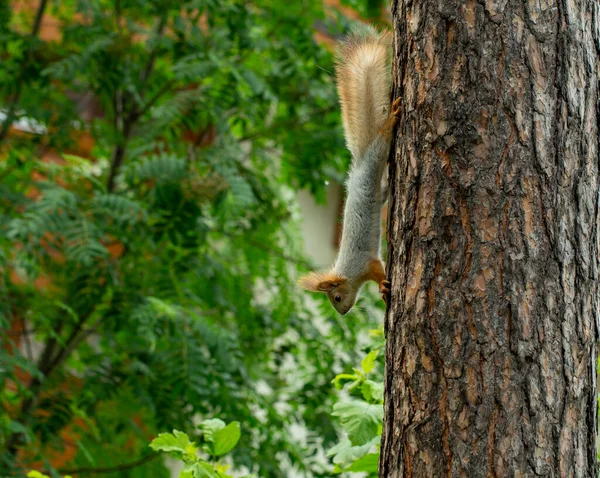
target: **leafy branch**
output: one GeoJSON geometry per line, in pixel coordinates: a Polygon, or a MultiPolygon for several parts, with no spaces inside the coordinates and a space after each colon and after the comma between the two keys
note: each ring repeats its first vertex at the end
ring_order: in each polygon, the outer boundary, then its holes
{"type": "MultiPolygon", "coordinates": [[[[124,161],[127,147],[129,141],[134,128],[140,117],[148,111],[162,95],[164,95],[174,83],[170,81],[165,84],[144,106],[138,105],[132,106],[130,111],[125,115],[125,111],[122,91],[118,88],[113,99],[115,118],[115,127],[120,130],[120,138],[113,151],[111,161],[107,182],[107,188],[108,192],[113,192],[115,187],[115,179],[124,161]]],[[[147,87],[149,79],[154,68],[161,38],[164,33],[167,22],[167,15],[165,14],[159,20],[154,33],[156,44],[152,51],[148,60],[140,75],[141,84],[139,90],[139,97],[143,99],[144,93],[147,87]]]]}
{"type": "Polygon", "coordinates": [[[202,431],[204,444],[200,448],[191,440],[187,434],[178,430],[173,430],[173,433],[160,433],[149,445],[153,450],[163,452],[172,457],[183,462],[185,466],[181,473],[180,478],[186,477],[197,478],[232,478],[231,475],[225,473],[227,467],[216,461],[222,456],[230,452],[238,443],[241,437],[240,424],[236,421],[232,422],[227,425],[221,419],[209,419],[204,421],[198,426],[202,431]],[[209,460],[197,455],[200,449],[209,456],[209,460]]]}
{"type": "MultiPolygon", "coordinates": [[[[56,369],[60,367],[82,341],[94,331],[101,321],[101,316],[97,319],[93,326],[84,331],[83,328],[87,321],[93,316],[97,309],[93,308],[77,321],[68,337],[63,342],[57,339],[61,332],[64,325],[63,320],[58,324],[54,336],[48,339],[44,347],[37,365],[40,375],[32,378],[28,388],[28,396],[22,402],[16,421],[27,426],[30,422],[39,402],[40,393],[44,390],[44,385],[56,369]]],[[[24,437],[23,432],[15,431],[9,437],[5,446],[8,455],[14,458],[24,437]]]]}
{"type": "Polygon", "coordinates": [[[37,36],[41,26],[42,20],[47,4],[47,0],[41,0],[36,13],[32,30],[29,36],[30,38],[30,42],[28,52],[26,58],[22,61],[20,70],[17,78],[15,91],[8,102],[8,109],[0,131],[0,143],[4,141],[13,122],[15,117],[15,113],[19,103],[25,81],[26,70],[30,63],[33,55],[34,45],[34,40],[37,36]]]}

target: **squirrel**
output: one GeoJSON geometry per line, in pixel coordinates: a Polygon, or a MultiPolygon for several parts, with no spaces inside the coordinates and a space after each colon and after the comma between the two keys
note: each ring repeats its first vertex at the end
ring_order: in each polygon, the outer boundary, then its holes
{"type": "Polygon", "coordinates": [[[381,208],[388,196],[381,185],[386,166],[394,128],[397,123],[400,112],[400,99],[394,101],[390,109],[391,75],[390,61],[391,36],[389,32],[380,33],[369,27],[364,31],[355,31],[340,43],[336,67],[337,88],[340,99],[343,124],[347,146],[352,155],[352,162],[346,185],[347,196],[343,216],[341,243],[336,262],[328,272],[312,272],[300,278],[299,285],[307,290],[326,293],[332,305],[343,316],[354,306],[358,294],[364,283],[370,280],[377,282],[384,302],[390,291],[381,257],[381,208]]]}

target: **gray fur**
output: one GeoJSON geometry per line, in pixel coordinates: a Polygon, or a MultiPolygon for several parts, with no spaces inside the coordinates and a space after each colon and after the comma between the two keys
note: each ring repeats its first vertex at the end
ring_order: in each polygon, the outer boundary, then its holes
{"type": "Polygon", "coordinates": [[[373,280],[378,283],[382,294],[388,292],[380,258],[381,210],[387,190],[382,183],[388,155],[392,130],[398,114],[397,110],[390,114],[390,95],[391,79],[390,66],[391,34],[369,28],[362,32],[354,32],[345,41],[341,42],[336,69],[336,75],[346,141],[353,158],[352,165],[346,184],[347,197],[345,207],[341,243],[339,253],[333,268],[325,274],[312,273],[301,278],[300,283],[305,289],[326,293],[333,307],[342,315],[347,313],[354,305],[357,295],[365,281],[373,280]]]}
{"type": "Polygon", "coordinates": [[[351,280],[360,278],[368,272],[370,262],[374,259],[380,259],[381,227],[381,207],[384,200],[382,192],[382,178],[385,168],[389,151],[389,144],[381,135],[377,135],[366,151],[363,158],[355,158],[346,183],[347,197],[344,212],[343,227],[340,250],[333,271],[340,276],[351,280]]]}

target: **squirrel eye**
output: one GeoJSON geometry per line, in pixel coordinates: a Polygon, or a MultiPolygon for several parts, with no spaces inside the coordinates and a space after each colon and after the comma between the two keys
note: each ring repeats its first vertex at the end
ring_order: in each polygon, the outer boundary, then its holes
{"type": "Polygon", "coordinates": [[[335,301],[338,302],[342,301],[341,300],[341,297],[338,295],[335,296],[335,301]]]}

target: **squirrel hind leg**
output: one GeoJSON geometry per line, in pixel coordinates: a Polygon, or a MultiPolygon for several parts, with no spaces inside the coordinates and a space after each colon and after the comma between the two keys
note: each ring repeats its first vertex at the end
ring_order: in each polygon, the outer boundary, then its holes
{"type": "Polygon", "coordinates": [[[386,275],[384,266],[382,261],[379,258],[371,260],[369,267],[368,280],[372,280],[376,282],[379,286],[379,292],[384,293],[390,293],[390,282],[386,279],[386,275]]]}
{"type": "Polygon", "coordinates": [[[393,131],[399,120],[401,109],[401,98],[397,98],[392,104],[390,113],[387,118],[380,131],[381,136],[388,141],[390,141],[392,137],[393,131]]]}

